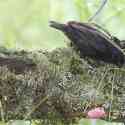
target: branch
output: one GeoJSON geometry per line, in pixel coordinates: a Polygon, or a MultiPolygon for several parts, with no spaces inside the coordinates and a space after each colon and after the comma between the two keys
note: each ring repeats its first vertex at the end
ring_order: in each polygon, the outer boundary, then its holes
{"type": "Polygon", "coordinates": [[[95,14],[92,15],[88,20],[88,22],[90,22],[95,19],[102,10],[106,4],[108,0],[102,0],[102,2],[98,9],[95,13],[95,14]]]}
{"type": "MultiPolygon", "coordinates": [[[[104,119],[108,121],[113,121],[124,122],[125,117],[124,113],[125,105],[124,107],[125,101],[125,85],[124,87],[125,79],[125,68],[118,68],[112,65],[104,64],[104,63],[100,66],[95,69],[90,69],[90,67],[87,63],[87,59],[81,59],[77,53],[75,53],[73,49],[69,47],[69,48],[56,49],[51,52],[43,52],[43,51],[27,53],[22,56],[21,53],[18,55],[12,54],[11,57],[16,60],[2,61],[0,62],[5,62],[5,66],[0,67],[0,95],[2,107],[2,111],[1,114],[4,114],[4,119],[7,121],[11,119],[46,119],[44,118],[52,119],[57,118],[61,119],[69,120],[73,119],[77,117],[87,117],[87,112],[92,108],[100,106],[105,108],[107,115],[104,119]],[[20,70],[20,66],[25,70],[28,65],[21,65],[24,64],[24,59],[28,61],[30,56],[30,60],[34,60],[35,66],[32,71],[32,65],[29,69],[18,74],[14,72],[15,68],[18,72],[18,67],[20,70]],[[20,62],[16,59],[20,54],[20,62]],[[20,65],[13,69],[12,71],[13,65],[20,65]],[[7,69],[6,65],[10,66],[7,69]]],[[[89,60],[94,63],[98,63],[90,59],[89,60]]],[[[3,119],[3,115],[0,115],[1,119],[3,119]]]]}

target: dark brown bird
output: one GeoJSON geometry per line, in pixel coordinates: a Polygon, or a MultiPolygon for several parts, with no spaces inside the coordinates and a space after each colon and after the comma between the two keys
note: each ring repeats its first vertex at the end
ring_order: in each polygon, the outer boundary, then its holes
{"type": "Polygon", "coordinates": [[[71,41],[78,49],[80,51],[80,55],[83,57],[89,57],[96,60],[100,60],[105,62],[115,64],[119,66],[121,66],[124,64],[125,56],[120,46],[107,35],[103,32],[102,32],[96,28],[87,23],[82,23],[73,21],[69,22],[66,24],[62,24],[54,21],[50,21],[50,26],[63,32],[71,41]]]}

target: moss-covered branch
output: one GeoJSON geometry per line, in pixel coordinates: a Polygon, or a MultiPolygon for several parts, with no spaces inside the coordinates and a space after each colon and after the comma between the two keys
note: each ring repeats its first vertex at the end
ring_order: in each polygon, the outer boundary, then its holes
{"type": "MultiPolygon", "coordinates": [[[[70,47],[68,48],[57,49],[50,52],[46,51],[30,52],[20,51],[22,52],[7,52],[7,50],[1,51],[0,62],[0,102],[2,106],[0,108],[1,115],[1,119],[7,120],[12,119],[27,119],[56,118],[65,119],[69,120],[78,117],[87,117],[86,113],[90,109],[94,107],[100,106],[104,107],[107,113],[105,120],[112,121],[124,121],[125,117],[125,84],[125,68],[118,68],[112,65],[100,64],[102,66],[97,66],[97,68],[93,68],[89,65],[85,59],[81,59],[78,54],[76,54],[70,47]]],[[[98,64],[89,59],[89,60],[94,66],[98,64]]]]}

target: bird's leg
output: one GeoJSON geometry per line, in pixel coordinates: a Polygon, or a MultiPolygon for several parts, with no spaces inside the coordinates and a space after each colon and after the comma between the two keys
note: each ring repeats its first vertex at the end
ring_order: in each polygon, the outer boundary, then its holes
{"type": "Polygon", "coordinates": [[[85,57],[86,62],[87,60],[88,68],[88,73],[92,73],[96,72],[97,65],[93,62],[94,61],[89,58],[85,57]]]}
{"type": "Polygon", "coordinates": [[[94,69],[99,67],[100,65],[105,64],[101,61],[95,60],[91,60],[91,59],[86,57],[85,59],[86,59],[89,65],[92,65],[90,66],[94,68],[94,69]]]}

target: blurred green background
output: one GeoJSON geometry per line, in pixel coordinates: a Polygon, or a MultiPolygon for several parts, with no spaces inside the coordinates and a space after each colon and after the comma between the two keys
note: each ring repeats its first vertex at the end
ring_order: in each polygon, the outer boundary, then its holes
{"type": "MultiPolygon", "coordinates": [[[[61,33],[50,28],[48,25],[49,20],[55,20],[61,22],[65,22],[71,20],[86,22],[90,16],[94,14],[97,9],[100,5],[102,0],[0,0],[0,46],[4,46],[8,48],[25,49],[53,49],[59,47],[66,46],[66,42],[67,40],[65,36],[61,33]]],[[[121,39],[125,39],[124,35],[125,29],[125,0],[108,0],[107,4],[106,5],[93,22],[98,23],[109,31],[114,35],[121,39]]]]}

